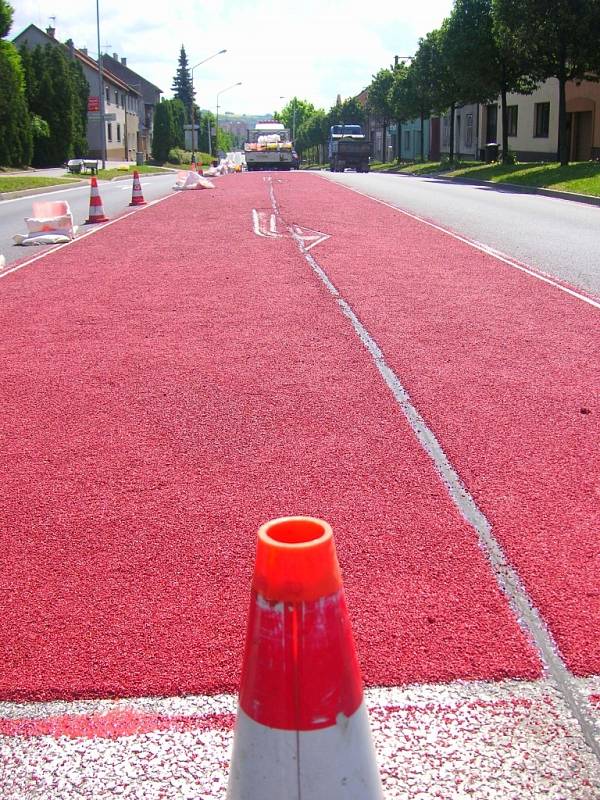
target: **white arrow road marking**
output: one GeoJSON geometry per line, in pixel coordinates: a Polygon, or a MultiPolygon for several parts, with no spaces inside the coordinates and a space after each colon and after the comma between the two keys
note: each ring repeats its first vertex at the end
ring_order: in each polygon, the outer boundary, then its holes
{"type": "Polygon", "coordinates": [[[303,249],[307,251],[331,236],[316,230],[295,224],[289,225],[276,213],[271,213],[268,211],[252,209],[253,227],[255,234],[267,238],[275,238],[290,237],[297,241],[302,243],[303,249]],[[283,231],[279,232],[278,228],[283,231]]]}
{"type": "Polygon", "coordinates": [[[253,209],[252,212],[254,231],[256,235],[271,238],[280,238],[284,235],[277,231],[277,218],[275,214],[253,209]]]}

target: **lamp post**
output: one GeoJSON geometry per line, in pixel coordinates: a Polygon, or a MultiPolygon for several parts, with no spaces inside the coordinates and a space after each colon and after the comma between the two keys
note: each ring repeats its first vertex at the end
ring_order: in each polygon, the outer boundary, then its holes
{"type": "Polygon", "coordinates": [[[219,99],[220,95],[224,93],[237,86],[242,85],[242,82],[236,82],[218,92],[216,96],[216,111],[215,134],[215,155],[218,155],[218,144],[219,122],[219,99]]]}
{"type": "MultiPolygon", "coordinates": [[[[225,53],[227,49],[222,49],[192,66],[190,70],[191,82],[191,107],[190,111],[191,125],[191,138],[192,162],[195,162],[195,145],[194,141],[195,121],[194,93],[193,82],[193,75],[194,69],[210,60],[218,55],[225,53]]],[[[209,148],[210,146],[210,137],[209,139],[209,148]]]]}
{"type": "Polygon", "coordinates": [[[99,8],[99,0],[96,0],[97,34],[98,58],[99,86],[100,114],[102,161],[102,169],[106,168],[106,131],[105,108],[104,85],[104,80],[103,59],[101,50],[100,37],[99,8]]]}
{"type": "MultiPolygon", "coordinates": [[[[297,99],[295,95],[292,100],[293,106],[292,135],[292,142],[295,147],[295,139],[296,117],[296,107],[297,99]]],[[[280,99],[288,99],[284,96],[280,96],[280,99]]]]}

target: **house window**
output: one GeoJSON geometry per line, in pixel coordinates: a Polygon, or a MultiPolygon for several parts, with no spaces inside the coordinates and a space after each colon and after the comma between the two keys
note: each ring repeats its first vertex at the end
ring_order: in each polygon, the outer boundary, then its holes
{"type": "Polygon", "coordinates": [[[108,123],[107,126],[107,137],[109,142],[112,142],[112,123],[108,123]]]}
{"type": "Polygon", "coordinates": [[[549,124],[550,102],[540,103],[535,104],[535,130],[534,137],[539,138],[548,138],[549,134],[549,124]]]}
{"type": "Polygon", "coordinates": [[[119,94],[117,90],[114,90],[114,101],[116,106],[118,107],[119,103],[119,94]]]}
{"type": "Polygon", "coordinates": [[[122,108],[125,108],[125,95],[123,94],[121,94],[121,104],[122,108]]]}
{"type": "Polygon", "coordinates": [[[409,150],[411,145],[410,140],[410,131],[408,130],[404,132],[405,140],[404,145],[406,150],[409,150]]]}
{"type": "Polygon", "coordinates": [[[514,105],[515,106],[508,106],[507,109],[508,120],[507,124],[509,137],[517,137],[518,115],[518,106],[514,105]]]}
{"type": "Polygon", "coordinates": [[[110,91],[109,87],[107,87],[105,88],[106,100],[107,104],[110,104],[110,91]]]}
{"type": "Polygon", "coordinates": [[[445,116],[443,119],[442,142],[443,145],[449,145],[449,117],[445,116]]]}
{"type": "Polygon", "coordinates": [[[121,142],[121,126],[118,122],[116,126],[117,134],[117,141],[120,142],[121,142]]]}
{"type": "Polygon", "coordinates": [[[465,117],[466,122],[465,133],[465,146],[469,148],[473,146],[473,114],[466,114],[465,117]]]}

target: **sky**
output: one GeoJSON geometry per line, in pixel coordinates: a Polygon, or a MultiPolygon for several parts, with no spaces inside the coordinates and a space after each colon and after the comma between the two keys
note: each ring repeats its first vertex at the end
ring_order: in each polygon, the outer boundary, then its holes
{"type": "MultiPolygon", "coordinates": [[[[327,110],[335,103],[338,94],[344,99],[358,94],[380,68],[392,65],[395,55],[409,56],[415,53],[418,39],[439,26],[452,7],[452,0],[428,0],[421,2],[402,0],[380,0],[373,6],[366,0],[304,0],[292,4],[286,0],[179,0],[172,4],[155,0],[136,3],[119,0],[99,0],[101,50],[124,57],[131,68],[163,90],[165,98],[172,96],[171,85],[177,68],[181,44],[185,47],[190,67],[224,49],[228,50],[194,69],[193,77],[197,105],[215,111],[219,93],[220,113],[255,114],[280,110],[294,95],[327,110]]],[[[97,57],[96,0],[29,0],[10,0],[15,10],[10,39],[32,23],[45,30],[55,16],[56,37],[62,41],[72,38],[76,47],[87,47],[90,55],[97,57]]]]}

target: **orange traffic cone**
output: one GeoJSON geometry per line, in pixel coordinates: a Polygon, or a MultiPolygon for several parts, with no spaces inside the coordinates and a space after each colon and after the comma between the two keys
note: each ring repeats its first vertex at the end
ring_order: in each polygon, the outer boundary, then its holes
{"type": "Polygon", "coordinates": [[[85,224],[101,223],[109,220],[104,214],[103,204],[99,193],[96,176],[91,177],[91,189],[89,211],[89,217],[85,224]]]}
{"type": "Polygon", "coordinates": [[[280,800],[284,798],[308,800],[382,800],[383,796],[362,689],[362,683],[343,591],[331,527],[324,521],[307,517],[290,517],[273,520],[259,529],[251,603],[228,788],[226,800],[280,800]]]}
{"type": "Polygon", "coordinates": [[[143,195],[138,171],[134,171],[133,180],[132,200],[129,205],[132,206],[139,206],[147,204],[143,197],[143,195]]]}

